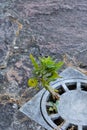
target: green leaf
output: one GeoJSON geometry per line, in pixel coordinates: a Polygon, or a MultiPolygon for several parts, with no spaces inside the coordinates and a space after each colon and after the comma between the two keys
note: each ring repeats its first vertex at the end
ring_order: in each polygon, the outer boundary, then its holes
{"type": "Polygon", "coordinates": [[[56,80],[58,78],[62,78],[58,75],[57,70],[58,70],[62,67],[63,63],[62,61],[57,63],[49,56],[47,57],[39,57],[39,62],[36,62],[36,59],[32,56],[34,55],[30,54],[30,58],[32,63],[34,67],[33,72],[33,77],[34,75],[33,79],[28,80],[28,84],[29,86],[37,88],[38,83],[40,83],[40,85],[41,85],[46,89],[52,94],[51,89],[56,92],[57,92],[56,90],[51,87],[50,84],[50,82],[56,80]],[[50,88],[49,90],[49,87],[47,86],[50,86],[50,88]]]}
{"type": "Polygon", "coordinates": [[[58,73],[57,72],[53,72],[52,76],[51,77],[51,78],[56,79],[58,77],[58,73]]]}
{"type": "Polygon", "coordinates": [[[35,59],[32,54],[30,54],[30,58],[32,63],[36,70],[37,69],[38,69],[39,66],[38,65],[35,59]]]}
{"type": "Polygon", "coordinates": [[[28,86],[33,87],[37,87],[38,83],[38,80],[34,78],[30,78],[28,81],[28,86]]]}
{"type": "Polygon", "coordinates": [[[41,64],[48,68],[50,68],[54,66],[54,62],[50,56],[46,57],[39,58],[41,62],[41,64]]]}
{"type": "Polygon", "coordinates": [[[59,102],[57,99],[55,104],[57,105],[55,106],[58,106],[59,102]]]}
{"type": "Polygon", "coordinates": [[[51,101],[49,101],[50,108],[51,107],[53,106],[53,102],[51,101]]]}
{"type": "Polygon", "coordinates": [[[54,71],[53,73],[48,79],[49,82],[56,80],[57,78],[61,78],[60,77],[57,72],[54,71]]]}
{"type": "Polygon", "coordinates": [[[63,66],[64,62],[61,61],[57,63],[56,64],[55,66],[56,70],[58,70],[63,66]]]}
{"type": "Polygon", "coordinates": [[[50,107],[49,108],[49,112],[53,112],[53,111],[57,112],[57,108],[59,103],[57,99],[55,103],[51,101],[49,103],[50,107]]]}
{"type": "Polygon", "coordinates": [[[50,73],[46,73],[43,77],[43,78],[47,78],[51,77],[52,74],[50,73]]]}
{"type": "Polygon", "coordinates": [[[49,112],[53,112],[54,111],[53,107],[49,107],[49,112]]]}

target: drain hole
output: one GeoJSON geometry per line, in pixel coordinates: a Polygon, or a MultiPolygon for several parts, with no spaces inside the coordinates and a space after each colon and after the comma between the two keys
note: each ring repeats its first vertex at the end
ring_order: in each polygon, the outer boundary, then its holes
{"type": "Polygon", "coordinates": [[[67,86],[69,90],[75,90],[77,86],[76,87],[76,83],[66,83],[66,87],[67,86]]]}
{"type": "Polygon", "coordinates": [[[48,115],[55,114],[57,113],[57,109],[56,106],[52,105],[54,106],[48,106],[46,107],[48,115]]]}
{"type": "Polygon", "coordinates": [[[51,94],[48,96],[47,102],[49,103],[51,100],[54,104],[56,102],[55,98],[54,100],[51,94]]]}
{"type": "Polygon", "coordinates": [[[58,113],[57,108],[59,102],[58,101],[58,100],[53,99],[52,95],[50,95],[47,100],[46,104],[46,108],[48,115],[54,114],[58,113]]]}
{"type": "Polygon", "coordinates": [[[64,119],[60,117],[58,118],[53,121],[57,126],[61,125],[64,121],[64,119]]]}
{"type": "Polygon", "coordinates": [[[64,92],[65,94],[65,91],[63,87],[61,85],[59,89],[58,87],[58,92],[61,96],[64,92]]]}
{"type": "Polygon", "coordinates": [[[83,130],[87,130],[87,126],[83,126],[83,130]]]}
{"type": "Polygon", "coordinates": [[[66,130],[78,130],[78,126],[71,124],[70,124],[66,130]]]}
{"type": "Polygon", "coordinates": [[[81,85],[81,90],[86,91],[87,91],[87,84],[83,83],[81,85]]]}

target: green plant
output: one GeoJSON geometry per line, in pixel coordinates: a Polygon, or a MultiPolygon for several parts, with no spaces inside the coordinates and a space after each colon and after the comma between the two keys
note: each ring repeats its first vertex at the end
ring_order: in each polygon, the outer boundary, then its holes
{"type": "Polygon", "coordinates": [[[49,103],[48,111],[49,115],[51,113],[57,113],[58,111],[57,112],[57,107],[59,103],[57,99],[55,102],[51,101],[47,103],[49,103]]]}
{"type": "Polygon", "coordinates": [[[58,99],[59,98],[58,94],[58,90],[55,89],[50,86],[50,82],[56,80],[57,78],[61,78],[57,72],[61,67],[62,67],[63,63],[62,61],[56,63],[50,56],[46,57],[39,57],[39,61],[37,62],[35,58],[34,58],[32,54],[31,53],[30,58],[34,68],[33,69],[33,77],[28,80],[28,86],[33,87],[35,87],[37,90],[39,85],[37,84],[39,83],[41,85],[47,90],[51,93],[54,99],[58,99]]]}

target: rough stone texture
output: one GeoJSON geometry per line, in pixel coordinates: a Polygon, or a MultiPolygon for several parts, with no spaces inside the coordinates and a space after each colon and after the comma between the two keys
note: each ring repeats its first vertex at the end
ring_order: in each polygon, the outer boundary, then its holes
{"type": "Polygon", "coordinates": [[[14,110],[12,107],[12,105],[13,104],[9,103],[7,104],[3,105],[5,104],[0,104],[0,128],[5,129],[9,127],[13,121],[13,116],[15,111],[14,110]]]}
{"type": "MultiPolygon", "coordinates": [[[[0,0],[0,100],[2,105],[4,102],[5,108],[9,102],[17,104],[18,108],[31,98],[37,93],[37,91],[33,89],[27,87],[27,80],[31,75],[31,70],[32,68],[31,63],[29,59],[29,54],[31,53],[37,58],[38,56],[49,55],[58,60],[62,60],[65,53],[68,56],[70,61],[73,61],[75,58],[74,66],[87,69],[87,58],[86,56],[87,50],[87,1],[85,0],[74,0],[76,1],[70,0],[41,0],[43,1],[38,0],[34,1],[35,0],[0,0]],[[5,96],[8,95],[9,99],[10,100],[2,100],[1,96],[2,97],[5,96]]],[[[4,126],[4,130],[20,130],[18,129],[32,130],[43,130],[43,128],[38,125],[34,122],[29,119],[27,119],[27,121],[21,123],[21,120],[15,119],[15,112],[16,114],[18,110],[16,107],[16,110],[12,116],[12,120],[8,122],[8,128],[4,126]],[[27,127],[25,127],[26,125],[27,123],[27,127]]],[[[3,114],[4,116],[8,110],[12,111],[12,107],[8,106],[6,110],[3,110],[3,114]]],[[[6,121],[3,115],[2,124],[1,126],[0,124],[0,130],[3,130],[2,126],[6,121]]],[[[9,120],[10,114],[7,116],[9,120]]],[[[2,111],[1,109],[0,107],[0,111],[2,111]]]]}

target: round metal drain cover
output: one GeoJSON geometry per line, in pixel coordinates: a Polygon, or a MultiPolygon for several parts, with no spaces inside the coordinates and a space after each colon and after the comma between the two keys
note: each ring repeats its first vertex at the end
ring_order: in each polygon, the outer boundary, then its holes
{"type": "Polygon", "coordinates": [[[58,105],[56,105],[56,111],[51,112],[47,111],[51,108],[53,102],[53,104],[56,104],[56,101],[53,101],[52,96],[50,95],[48,91],[45,92],[42,97],[41,102],[41,110],[44,120],[53,128],[59,128],[59,130],[87,130],[87,80],[83,79],[70,79],[68,80],[64,80],[53,85],[54,88],[58,89],[60,96],[60,100],[58,101],[58,105]]]}
{"type": "Polygon", "coordinates": [[[87,125],[87,92],[82,91],[72,90],[72,91],[64,93],[61,97],[58,107],[58,111],[59,113],[63,118],[64,119],[73,124],[80,125],[87,125]]]}

